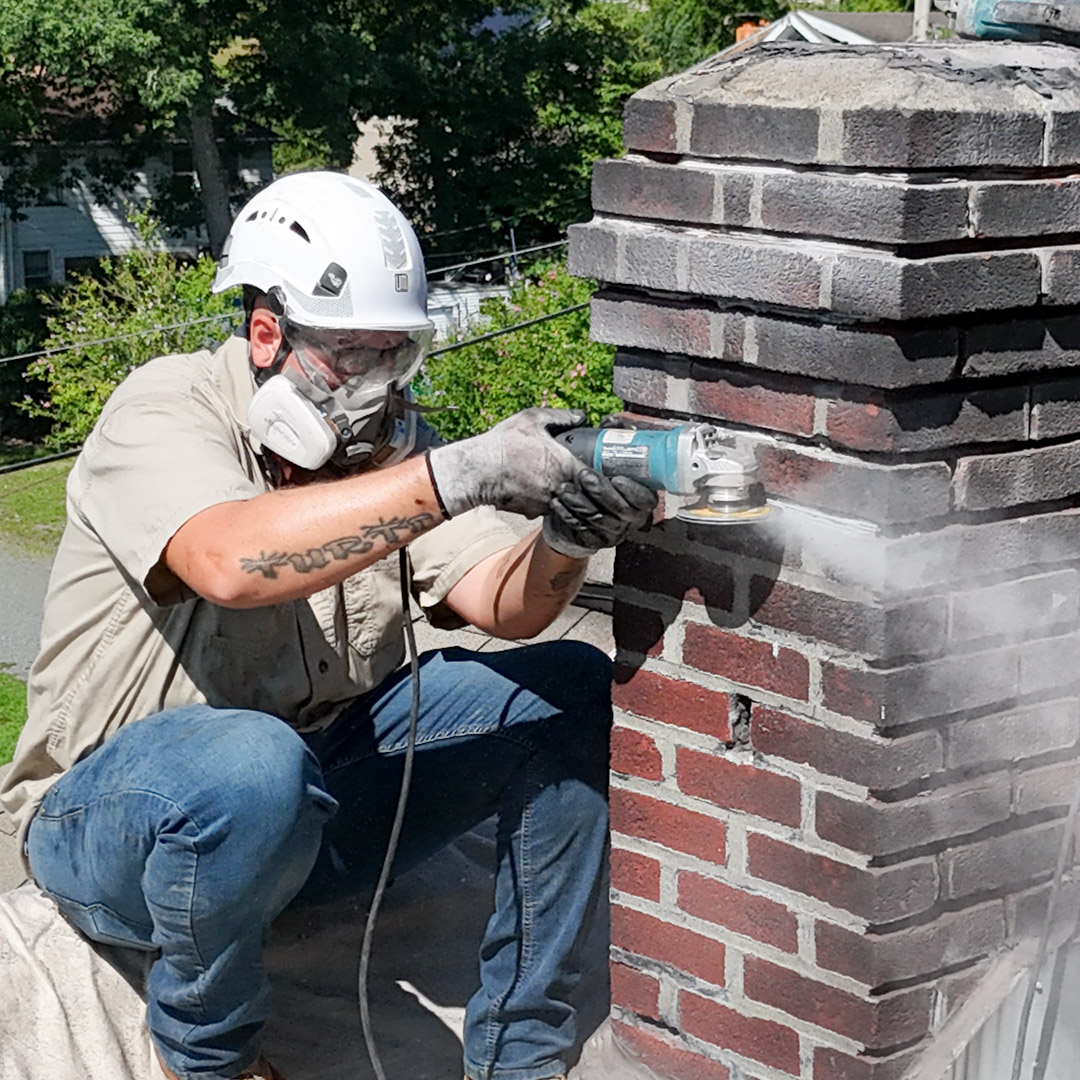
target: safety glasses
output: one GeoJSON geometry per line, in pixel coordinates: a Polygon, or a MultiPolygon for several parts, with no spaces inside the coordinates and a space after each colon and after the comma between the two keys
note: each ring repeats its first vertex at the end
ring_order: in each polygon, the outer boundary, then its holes
{"type": "Polygon", "coordinates": [[[350,388],[396,385],[403,390],[415,375],[431,345],[434,333],[432,329],[417,331],[379,330],[330,330],[299,326],[290,322],[283,327],[286,339],[310,375],[318,375],[325,381],[330,373],[350,388]]]}

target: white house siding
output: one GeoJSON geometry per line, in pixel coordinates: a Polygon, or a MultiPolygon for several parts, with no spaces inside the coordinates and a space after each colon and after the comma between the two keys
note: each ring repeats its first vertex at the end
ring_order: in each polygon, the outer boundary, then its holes
{"type": "MultiPolygon", "coordinates": [[[[104,204],[96,202],[87,187],[81,184],[63,193],[63,203],[22,208],[23,219],[16,222],[6,220],[0,224],[0,303],[4,303],[11,292],[25,286],[23,253],[48,251],[51,280],[58,282],[65,280],[65,265],[68,260],[96,258],[127,251],[137,243],[138,233],[127,221],[125,203],[144,204],[150,196],[152,181],[169,171],[171,164],[152,158],[141,172],[135,190],[126,199],[121,197],[104,204]]],[[[259,186],[272,180],[272,159],[269,144],[254,147],[241,157],[237,165],[240,176],[245,185],[259,186]]],[[[194,233],[178,238],[167,238],[166,243],[174,252],[194,255],[201,245],[194,233]]]]}
{"type": "MultiPolygon", "coordinates": [[[[1015,986],[1000,1007],[993,1013],[945,1074],[942,1080],[1010,1080],[1022,1006],[1029,982],[1025,976],[1015,986]]],[[[1080,946],[1072,944],[1069,949],[1049,1059],[1043,1080],[1075,1080],[1080,1074],[1080,946]]],[[[1051,955],[1041,972],[1030,1020],[1021,1075],[1026,1080],[1031,1077],[1046,1009],[1055,957],[1051,955]]]]}
{"type": "Polygon", "coordinates": [[[482,301],[490,297],[509,297],[509,287],[505,285],[490,285],[474,283],[456,284],[432,284],[428,291],[428,313],[436,327],[436,340],[444,341],[453,336],[459,337],[468,330],[476,328],[481,320],[480,307],[482,301]]]}

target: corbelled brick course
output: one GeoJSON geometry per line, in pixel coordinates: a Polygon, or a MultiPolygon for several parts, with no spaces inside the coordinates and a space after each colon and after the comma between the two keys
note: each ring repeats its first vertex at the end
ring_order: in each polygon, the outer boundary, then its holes
{"type": "MultiPolygon", "coordinates": [[[[593,220],[571,229],[570,266],[601,283],[592,305],[592,336],[617,347],[613,384],[635,424],[657,427],[704,419],[757,455],[761,482],[780,509],[755,527],[711,529],[668,518],[620,547],[615,562],[615,724],[612,742],[613,1021],[624,1050],[670,1080],[904,1080],[975,991],[991,986],[1003,952],[1041,934],[1070,802],[1080,780],[1080,211],[1080,90],[1073,51],[1060,46],[949,42],[885,47],[775,44],[707,62],[637,93],[626,106],[626,158],[596,164],[593,220]]],[[[1080,886],[1060,892],[1054,944],[1080,912],[1080,886]]]]}

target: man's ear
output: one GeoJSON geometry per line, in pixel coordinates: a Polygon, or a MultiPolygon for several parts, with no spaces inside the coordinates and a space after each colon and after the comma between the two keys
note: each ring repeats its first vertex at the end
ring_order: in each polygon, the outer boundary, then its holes
{"type": "Polygon", "coordinates": [[[267,307],[261,304],[255,306],[250,315],[248,331],[250,360],[255,367],[262,369],[270,367],[277,356],[282,340],[282,334],[277,319],[267,307]]]}

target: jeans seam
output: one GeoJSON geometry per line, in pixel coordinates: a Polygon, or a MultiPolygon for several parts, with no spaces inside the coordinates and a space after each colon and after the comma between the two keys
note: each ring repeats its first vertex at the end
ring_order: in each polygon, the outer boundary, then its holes
{"type": "MultiPolygon", "coordinates": [[[[531,752],[535,748],[526,740],[516,738],[504,732],[486,727],[432,735],[417,740],[416,745],[417,749],[443,741],[470,736],[482,735],[501,739],[531,752]]],[[[381,757],[388,757],[406,748],[407,740],[388,747],[373,749],[336,763],[332,767],[323,769],[324,778],[331,776],[340,770],[372,758],[381,757]]]]}
{"type": "Polygon", "coordinates": [[[521,941],[517,967],[513,982],[502,995],[494,999],[488,1011],[488,1034],[486,1039],[487,1061],[484,1072],[490,1077],[493,1071],[500,1030],[496,1015],[530,969],[533,951],[531,888],[530,884],[531,866],[529,837],[533,798],[538,792],[534,787],[531,774],[534,766],[534,760],[531,755],[525,763],[524,804],[522,808],[520,833],[519,878],[521,894],[521,941]]]}

